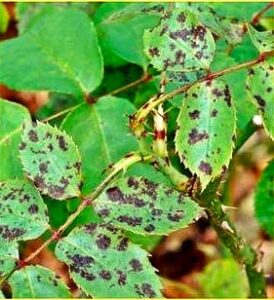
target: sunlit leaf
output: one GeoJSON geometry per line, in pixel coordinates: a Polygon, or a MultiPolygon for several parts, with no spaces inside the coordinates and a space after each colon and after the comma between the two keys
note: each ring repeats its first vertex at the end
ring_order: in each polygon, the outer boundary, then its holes
{"type": "Polygon", "coordinates": [[[33,239],[40,236],[49,226],[48,223],[47,208],[38,192],[31,184],[24,180],[19,180],[9,180],[0,182],[0,217],[1,221],[0,226],[0,243],[13,241],[33,239]]]}
{"type": "Polygon", "coordinates": [[[199,23],[196,16],[190,12],[180,9],[176,9],[171,12],[167,12],[156,27],[145,31],[144,38],[145,49],[146,53],[150,59],[153,66],[161,71],[163,70],[180,72],[197,70],[202,69],[208,69],[213,57],[215,49],[215,45],[213,37],[209,30],[199,23]]]}
{"type": "Polygon", "coordinates": [[[145,251],[138,246],[133,244],[125,237],[121,231],[109,225],[103,225],[89,224],[81,228],[75,230],[66,237],[59,241],[55,251],[58,258],[66,263],[69,267],[71,276],[76,283],[85,293],[98,298],[106,297],[117,298],[125,298],[129,297],[142,298],[154,298],[161,297],[160,291],[161,287],[160,280],[155,274],[155,270],[150,264],[145,251]]]}
{"type": "Polygon", "coordinates": [[[77,196],[79,196],[80,192],[79,190],[81,182],[81,161],[77,146],[75,144],[70,136],[56,128],[49,125],[50,124],[36,123],[30,123],[30,122],[25,125],[22,136],[22,142],[20,145],[20,157],[25,171],[27,175],[34,183],[37,188],[44,194],[48,195],[53,198],[61,200],[77,196]]]}
{"type": "Polygon", "coordinates": [[[248,27],[249,34],[256,48],[261,52],[266,52],[274,50],[274,36],[273,31],[261,31],[263,32],[258,31],[250,25],[248,27]]]}
{"type": "Polygon", "coordinates": [[[54,272],[42,266],[37,265],[35,266],[27,266],[21,269],[14,272],[8,281],[10,285],[12,290],[12,294],[13,298],[70,298],[71,296],[67,286],[54,274],[54,272]]]}
{"type": "Polygon", "coordinates": [[[2,277],[6,274],[13,270],[16,265],[16,261],[19,259],[18,246],[16,242],[3,242],[3,240],[1,240],[0,255],[0,277],[2,277]]]}
{"type": "Polygon", "coordinates": [[[67,9],[68,10],[54,11],[44,15],[32,26],[24,33],[18,37],[1,43],[0,48],[0,81],[4,83],[11,88],[23,90],[46,90],[66,93],[83,97],[83,94],[87,94],[94,90],[101,82],[103,75],[103,64],[94,26],[86,15],[79,11],[67,9]]]}
{"type": "Polygon", "coordinates": [[[249,70],[246,85],[250,96],[256,104],[259,113],[262,117],[264,126],[266,131],[273,140],[274,138],[274,91],[273,87],[274,77],[274,58],[271,58],[260,64],[254,67],[249,70]]]}
{"type": "Polygon", "coordinates": [[[274,237],[274,160],[272,160],[267,167],[263,172],[259,182],[258,183],[256,188],[255,199],[255,210],[256,216],[260,224],[265,231],[272,237],[274,237]]]}
{"type": "Polygon", "coordinates": [[[210,180],[220,174],[226,168],[231,157],[234,143],[233,138],[235,131],[236,123],[235,110],[233,102],[230,95],[229,87],[219,80],[208,81],[198,84],[189,89],[183,100],[183,104],[177,120],[178,127],[175,140],[176,149],[183,163],[193,174],[197,174],[204,189],[210,180]]]}

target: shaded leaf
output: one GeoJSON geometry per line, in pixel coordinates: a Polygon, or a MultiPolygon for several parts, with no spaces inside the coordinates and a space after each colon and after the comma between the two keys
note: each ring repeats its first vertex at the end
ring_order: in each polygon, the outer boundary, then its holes
{"type": "Polygon", "coordinates": [[[103,64],[95,30],[88,17],[83,13],[79,11],[67,9],[67,10],[54,11],[44,15],[32,26],[25,33],[18,37],[1,43],[0,48],[0,81],[12,88],[23,90],[46,90],[82,96],[94,90],[101,82],[103,75],[103,64]]]}
{"type": "Polygon", "coordinates": [[[66,263],[69,267],[71,276],[78,286],[87,294],[97,297],[126,298],[126,297],[145,298],[154,298],[161,297],[160,289],[161,287],[160,281],[155,274],[155,270],[150,264],[145,251],[136,245],[132,244],[123,234],[121,231],[109,225],[97,225],[92,223],[77,229],[57,243],[55,252],[58,258],[66,263]]]}
{"type": "Polygon", "coordinates": [[[2,277],[6,274],[13,270],[16,265],[16,261],[19,259],[18,246],[16,242],[3,242],[1,239],[0,256],[0,277],[2,277]]]}
{"type": "Polygon", "coordinates": [[[137,141],[130,131],[128,123],[128,116],[134,112],[134,106],[125,99],[108,96],[102,98],[93,105],[84,104],[72,112],[64,121],[62,127],[74,140],[78,146],[81,154],[83,165],[83,193],[89,192],[100,183],[106,174],[102,172],[111,164],[116,162],[129,152],[134,151],[138,149],[137,141]]]}
{"type": "Polygon", "coordinates": [[[9,21],[9,15],[7,10],[4,4],[0,3],[0,33],[5,33],[8,27],[9,21]]]}
{"type": "Polygon", "coordinates": [[[268,52],[274,50],[274,38],[273,31],[264,31],[260,32],[258,31],[250,25],[248,25],[248,31],[252,41],[256,48],[261,52],[268,52]]]}
{"type": "Polygon", "coordinates": [[[208,298],[227,298],[231,297],[236,298],[247,298],[249,293],[248,283],[247,278],[245,273],[235,261],[231,259],[224,259],[211,262],[205,269],[203,273],[198,276],[198,281],[202,287],[203,293],[203,297],[208,298]]]}
{"type": "Polygon", "coordinates": [[[274,179],[274,160],[272,160],[262,174],[256,188],[255,199],[255,213],[259,223],[264,230],[272,237],[274,237],[274,179]]]}
{"type": "Polygon", "coordinates": [[[41,266],[37,265],[35,266],[27,266],[21,269],[14,272],[8,281],[12,289],[12,294],[13,298],[70,298],[71,296],[67,286],[50,270],[41,266]]]}
{"type": "Polygon", "coordinates": [[[25,121],[30,121],[30,115],[26,108],[22,106],[17,104],[0,98],[0,154],[1,152],[0,161],[0,180],[5,180],[11,178],[19,177],[23,177],[22,167],[19,159],[19,155],[18,146],[20,142],[20,137],[22,126],[25,121]]]}
{"type": "MultiPolygon", "coordinates": [[[[108,56],[112,53],[127,61],[141,66],[146,69],[148,64],[148,61],[144,53],[143,34],[145,29],[150,28],[156,25],[160,18],[160,14],[148,11],[144,12],[135,5],[145,8],[143,4],[131,4],[119,9],[115,9],[112,14],[108,14],[97,26],[98,36],[103,50],[104,56],[108,56]]],[[[104,6],[114,6],[110,3],[105,3],[104,6]]]]}
{"type": "Polygon", "coordinates": [[[121,177],[105,190],[93,203],[94,208],[102,218],[105,223],[111,223],[121,228],[137,233],[147,235],[163,235],[180,228],[185,227],[200,215],[201,211],[198,205],[193,200],[172,188],[151,181],[146,178],[128,177],[121,177]]]}
{"type": "Polygon", "coordinates": [[[49,125],[38,122],[37,124],[28,122],[25,126],[22,136],[22,142],[20,146],[20,157],[25,171],[27,175],[34,183],[37,188],[43,193],[55,199],[62,200],[76,196],[80,194],[79,188],[81,183],[81,159],[77,147],[70,136],[56,128],[49,125]]]}
{"type": "Polygon", "coordinates": [[[37,238],[49,227],[47,213],[47,208],[38,192],[31,184],[24,180],[11,180],[0,182],[0,206],[1,204],[0,217],[1,221],[0,228],[0,242],[10,241],[27,240],[37,238]]]}
{"type": "Polygon", "coordinates": [[[266,131],[271,138],[274,139],[274,91],[273,87],[274,75],[274,58],[271,58],[260,64],[254,67],[249,70],[247,79],[246,83],[247,89],[251,98],[256,104],[258,112],[262,117],[264,126],[266,131]]]}
{"type": "Polygon", "coordinates": [[[197,174],[204,189],[210,180],[220,174],[226,168],[231,157],[234,143],[233,138],[235,131],[236,124],[235,109],[230,94],[228,86],[218,79],[211,81],[206,81],[196,85],[189,89],[183,102],[177,121],[178,128],[176,133],[175,142],[176,149],[185,166],[190,169],[193,174],[197,174]]]}
{"type": "Polygon", "coordinates": [[[164,70],[180,72],[197,70],[202,69],[207,69],[213,59],[215,48],[215,43],[212,35],[209,30],[199,23],[196,16],[190,12],[180,9],[176,9],[171,12],[167,12],[156,27],[145,31],[144,37],[145,51],[150,59],[153,66],[160,71],[164,70]]]}

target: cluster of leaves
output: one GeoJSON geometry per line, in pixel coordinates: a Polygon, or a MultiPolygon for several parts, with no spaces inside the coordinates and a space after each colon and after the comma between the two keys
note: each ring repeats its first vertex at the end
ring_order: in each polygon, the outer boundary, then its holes
{"type": "MultiPolygon", "coordinates": [[[[244,37],[243,25],[260,7],[256,3],[244,20],[232,18],[234,13],[222,14],[222,8],[203,4],[135,4],[117,3],[72,5],[26,4],[20,3],[17,7],[20,36],[0,43],[0,82],[16,90],[50,91],[50,102],[36,115],[48,117],[61,101],[66,106],[76,105],[58,127],[40,121],[32,122],[29,112],[22,106],[0,99],[0,149],[1,153],[0,184],[0,244],[0,275],[4,278],[11,275],[8,280],[14,297],[56,297],[69,297],[68,287],[51,271],[38,265],[15,269],[19,258],[18,243],[37,238],[51,228],[58,228],[75,211],[82,200],[83,208],[67,225],[69,233],[58,241],[55,248],[56,257],[67,264],[72,278],[82,291],[95,297],[161,297],[161,283],[149,261],[147,252],[133,241],[137,240],[144,245],[155,236],[167,235],[173,231],[187,226],[200,216],[202,209],[191,197],[175,189],[168,177],[148,163],[140,161],[151,151],[142,154],[143,144],[149,147],[150,138],[141,141],[129,130],[128,117],[152,95],[159,91],[160,73],[165,75],[167,92],[187,84],[193,85],[186,92],[166,104],[170,107],[168,131],[170,137],[169,146],[182,162],[175,165],[181,173],[198,175],[203,191],[212,180],[225,171],[232,156],[235,141],[256,111],[262,117],[265,129],[270,137],[274,138],[273,115],[273,57],[255,65],[246,74],[236,73],[218,79],[205,77],[212,70],[220,69],[241,62],[240,51],[250,46],[252,54],[273,52],[273,40],[269,31],[260,32],[248,26],[249,35],[244,37]],[[123,72],[126,66],[134,80],[141,72],[153,74],[153,79],[131,93],[125,92],[121,98],[109,95],[100,96],[116,86],[114,66],[119,66],[120,85],[126,82],[123,72]],[[223,53],[227,45],[235,47],[231,56],[223,53]],[[123,158],[128,164],[120,166],[117,162],[123,158]],[[62,210],[62,217],[56,214],[57,209],[62,210]],[[243,107],[243,101],[250,103],[243,107]]],[[[273,224],[268,223],[273,210],[263,211],[273,197],[273,163],[271,163],[262,178],[256,193],[256,211],[259,221],[267,232],[273,236],[273,224]],[[265,194],[266,185],[269,191],[265,194]]],[[[236,278],[242,271],[230,262],[225,262],[219,270],[228,270],[236,278]]],[[[213,286],[208,286],[204,295],[212,296],[213,286]]],[[[205,279],[201,276],[200,283],[205,286],[205,279]]],[[[0,24],[0,31],[5,29],[5,25],[0,24]]],[[[213,272],[213,267],[204,274],[213,272]]]]}

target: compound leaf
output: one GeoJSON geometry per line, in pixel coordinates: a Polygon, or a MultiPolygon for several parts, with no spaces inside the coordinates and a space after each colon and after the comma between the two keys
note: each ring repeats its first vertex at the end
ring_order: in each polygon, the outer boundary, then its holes
{"type": "Polygon", "coordinates": [[[14,272],[8,281],[12,289],[12,294],[13,298],[70,298],[71,296],[67,286],[50,270],[41,266],[37,265],[35,266],[27,266],[21,269],[14,272]]]}
{"type": "Polygon", "coordinates": [[[185,166],[193,173],[197,174],[204,189],[210,180],[220,174],[227,165],[232,155],[233,145],[233,140],[236,124],[235,109],[230,94],[229,87],[220,80],[213,80],[204,82],[196,85],[189,89],[183,102],[177,121],[178,128],[176,133],[175,142],[176,149],[185,166]]]}
{"type": "Polygon", "coordinates": [[[77,96],[82,96],[94,90],[101,82],[103,75],[103,63],[94,27],[87,15],[79,11],[67,9],[68,10],[53,11],[43,15],[28,30],[18,37],[1,43],[0,48],[0,81],[12,88],[20,90],[47,90],[70,94],[77,96]]]}
{"type": "Polygon", "coordinates": [[[80,194],[79,188],[81,183],[81,173],[80,169],[81,165],[81,160],[78,149],[70,136],[56,128],[49,125],[50,124],[36,123],[30,123],[30,122],[25,125],[22,136],[22,142],[20,146],[20,157],[25,171],[27,175],[34,183],[37,188],[43,193],[55,199],[62,200],[76,196],[80,194]]]}
{"type": "Polygon", "coordinates": [[[38,192],[31,184],[24,180],[14,179],[0,182],[0,206],[1,204],[0,217],[1,221],[0,228],[0,242],[7,242],[33,239],[38,237],[49,227],[47,213],[47,208],[38,192]]]}
{"type": "Polygon", "coordinates": [[[19,159],[19,155],[18,146],[20,142],[20,137],[22,126],[25,121],[30,121],[30,115],[26,108],[22,106],[17,104],[0,98],[0,154],[1,152],[0,161],[0,180],[5,180],[11,178],[19,177],[23,177],[22,167],[19,159]]]}
{"type": "Polygon", "coordinates": [[[255,199],[255,213],[259,223],[264,230],[272,237],[274,237],[274,200],[274,160],[272,160],[264,171],[258,183],[256,188],[255,199]]]}
{"type": "Polygon", "coordinates": [[[198,280],[202,288],[203,292],[203,297],[208,298],[227,298],[232,296],[236,298],[247,298],[249,293],[248,283],[246,275],[239,265],[232,259],[224,259],[220,260],[214,261],[208,265],[205,269],[203,273],[198,276],[198,280]]]}
{"type": "Polygon", "coordinates": [[[269,52],[274,50],[274,40],[273,31],[261,31],[263,32],[258,31],[250,25],[248,25],[248,29],[250,37],[254,45],[261,53],[264,52],[269,52]]]}
{"type": "Polygon", "coordinates": [[[151,181],[145,178],[127,177],[122,177],[109,187],[98,197],[94,203],[94,207],[105,223],[111,222],[116,226],[133,232],[146,235],[150,234],[157,235],[167,234],[177,229],[185,227],[200,215],[201,210],[198,204],[174,189],[151,181]]]}
{"type": "Polygon", "coordinates": [[[215,48],[215,43],[212,35],[210,31],[198,22],[197,17],[190,12],[180,9],[176,9],[171,12],[167,12],[156,27],[145,31],[144,36],[145,52],[151,60],[152,65],[157,69],[161,71],[163,70],[180,72],[189,71],[194,71],[202,69],[207,69],[213,59],[215,48]]]}
{"type": "Polygon", "coordinates": [[[121,231],[109,225],[97,225],[91,223],[75,230],[66,237],[59,241],[55,251],[58,258],[66,263],[69,267],[71,276],[78,286],[86,293],[96,298],[102,297],[121,298],[131,297],[140,298],[154,298],[161,297],[160,291],[161,287],[160,280],[155,274],[155,270],[150,264],[145,251],[138,246],[133,244],[125,237],[121,231]]]}
{"type": "Polygon", "coordinates": [[[89,192],[101,182],[105,175],[103,172],[110,164],[114,163],[130,152],[138,149],[137,141],[130,132],[128,124],[128,116],[134,112],[134,106],[125,99],[108,96],[102,98],[93,105],[84,104],[72,112],[65,120],[62,127],[74,140],[78,146],[80,151],[83,163],[83,176],[84,180],[83,193],[89,192]]]}
{"type": "Polygon", "coordinates": [[[256,104],[258,111],[262,118],[265,129],[269,136],[274,140],[274,91],[273,87],[274,75],[274,58],[272,58],[267,60],[259,65],[254,67],[249,70],[247,79],[246,84],[248,92],[251,98],[256,104]]]}
{"type": "Polygon", "coordinates": [[[19,258],[18,246],[16,242],[3,242],[1,239],[0,256],[0,277],[2,277],[6,274],[7,274],[15,268],[16,264],[16,262],[19,258]]]}

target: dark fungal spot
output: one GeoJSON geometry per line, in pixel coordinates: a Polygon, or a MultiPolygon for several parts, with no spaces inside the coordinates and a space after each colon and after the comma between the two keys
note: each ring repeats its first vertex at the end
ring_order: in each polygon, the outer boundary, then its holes
{"type": "Polygon", "coordinates": [[[28,132],[28,134],[30,141],[35,142],[39,141],[38,140],[38,136],[36,132],[32,129],[28,132]]]}
{"type": "Polygon", "coordinates": [[[54,286],[57,287],[58,283],[56,279],[53,279],[52,281],[54,286]]]}
{"type": "Polygon", "coordinates": [[[140,217],[131,217],[124,215],[122,215],[117,218],[117,219],[119,222],[128,224],[130,226],[135,227],[139,225],[141,225],[142,221],[142,218],[140,217]]]}
{"type": "Polygon", "coordinates": [[[127,182],[128,186],[133,188],[136,189],[139,187],[139,182],[135,179],[133,177],[129,177],[127,182]]]}
{"type": "Polygon", "coordinates": [[[215,108],[213,111],[212,109],[211,116],[212,117],[216,117],[218,112],[215,108]]]}
{"type": "Polygon", "coordinates": [[[220,97],[223,96],[223,92],[218,89],[219,88],[215,88],[212,90],[212,94],[216,96],[216,97],[220,97]]]}
{"type": "Polygon", "coordinates": [[[25,230],[21,228],[10,228],[6,225],[0,225],[0,235],[6,240],[11,241],[22,236],[25,232],[25,230]]]}
{"type": "Polygon", "coordinates": [[[154,208],[153,210],[152,208],[151,214],[154,216],[161,216],[163,212],[163,210],[162,209],[158,209],[154,208]]]}
{"type": "Polygon", "coordinates": [[[132,268],[134,272],[139,272],[143,270],[143,267],[141,263],[138,259],[132,259],[129,263],[132,268]]]}
{"type": "Polygon", "coordinates": [[[141,286],[136,284],[137,285],[134,285],[135,290],[136,288],[136,292],[139,296],[147,298],[155,298],[156,296],[156,294],[151,285],[152,284],[147,283],[143,283],[141,286]]]}
{"type": "Polygon", "coordinates": [[[73,166],[78,172],[80,171],[81,167],[81,162],[77,161],[73,166]]]}
{"type": "Polygon", "coordinates": [[[208,139],[209,136],[208,135],[205,131],[203,133],[199,133],[196,128],[193,128],[189,134],[189,136],[188,143],[192,145],[197,143],[197,142],[201,141],[205,139],[208,139]]]}
{"type": "Polygon", "coordinates": [[[104,208],[104,209],[99,210],[98,212],[99,216],[104,217],[108,217],[110,212],[109,209],[104,208]]]}
{"type": "Polygon", "coordinates": [[[64,151],[67,151],[68,150],[68,146],[64,138],[64,136],[57,136],[58,144],[59,144],[59,148],[64,151]]]}
{"type": "Polygon", "coordinates": [[[117,246],[117,250],[120,251],[126,251],[128,246],[129,240],[128,238],[124,237],[119,241],[119,244],[117,246]]]}
{"type": "Polygon", "coordinates": [[[36,204],[32,204],[28,209],[28,210],[30,213],[31,214],[36,214],[38,211],[38,206],[36,204]]]}
{"type": "Polygon", "coordinates": [[[46,186],[44,182],[44,181],[43,177],[42,177],[38,175],[37,174],[34,178],[34,182],[35,186],[41,189],[44,189],[46,186]]]}
{"type": "Polygon", "coordinates": [[[265,104],[265,100],[259,95],[254,95],[254,97],[257,101],[257,102],[259,105],[262,111],[264,112],[266,103],[265,104]]]}
{"type": "Polygon", "coordinates": [[[89,223],[91,224],[88,224],[84,226],[85,232],[91,234],[96,230],[97,226],[97,224],[93,223],[89,223]]]}
{"type": "Polygon", "coordinates": [[[182,210],[180,211],[176,211],[176,212],[172,214],[173,213],[168,213],[168,219],[173,222],[179,222],[183,216],[183,212],[182,210]]]}
{"type": "Polygon", "coordinates": [[[196,110],[193,111],[189,113],[189,115],[192,120],[197,119],[199,119],[200,115],[200,111],[196,109],[196,110]]]}
{"type": "Polygon", "coordinates": [[[269,93],[272,91],[272,87],[268,87],[266,90],[268,94],[269,93]]]}
{"type": "Polygon", "coordinates": [[[118,277],[118,282],[117,280],[118,285],[125,285],[126,283],[126,281],[127,277],[125,273],[119,270],[117,271],[118,277]]]}
{"type": "Polygon", "coordinates": [[[204,41],[205,35],[206,33],[206,29],[202,26],[201,25],[197,26],[198,27],[192,29],[192,35],[193,33],[195,40],[197,37],[200,41],[204,41]]]}
{"type": "Polygon", "coordinates": [[[53,149],[53,145],[52,144],[48,144],[47,147],[48,148],[51,153],[53,149]]]}
{"type": "Polygon", "coordinates": [[[177,52],[176,50],[175,56],[175,60],[177,64],[182,64],[184,61],[186,54],[181,51],[183,50],[178,50],[177,52]]]}
{"type": "Polygon", "coordinates": [[[175,39],[175,40],[180,39],[184,41],[185,41],[190,37],[191,33],[192,32],[186,29],[181,29],[183,30],[180,30],[172,32],[169,33],[170,38],[175,39]]]}
{"type": "Polygon", "coordinates": [[[106,192],[109,199],[114,202],[118,202],[123,201],[124,197],[124,196],[120,189],[116,186],[109,188],[106,192]]]}
{"type": "Polygon", "coordinates": [[[203,52],[202,51],[198,51],[195,53],[195,57],[198,59],[202,59],[203,55],[203,52]]]}
{"type": "Polygon", "coordinates": [[[210,175],[212,174],[212,168],[209,163],[207,163],[203,161],[201,161],[199,166],[199,170],[205,173],[205,174],[210,175]]]}
{"type": "Polygon", "coordinates": [[[94,263],[94,259],[92,257],[88,256],[82,256],[78,254],[73,255],[75,256],[69,256],[70,259],[73,263],[74,264],[78,266],[79,267],[85,267],[89,266],[94,263]]]}
{"type": "Polygon", "coordinates": [[[177,20],[178,22],[183,24],[185,22],[186,18],[185,14],[182,12],[177,16],[177,20]]]}
{"type": "Polygon", "coordinates": [[[160,33],[158,34],[161,36],[165,34],[168,30],[168,26],[166,25],[164,25],[160,33]]]}
{"type": "Polygon", "coordinates": [[[224,91],[224,100],[227,104],[230,108],[231,106],[231,96],[230,94],[228,85],[226,85],[224,91]]]}
{"type": "Polygon", "coordinates": [[[106,280],[110,280],[112,277],[112,276],[110,272],[106,270],[102,270],[99,274],[102,279],[106,280]]]}
{"type": "Polygon", "coordinates": [[[159,56],[160,55],[159,50],[157,47],[152,47],[154,48],[149,48],[149,50],[148,50],[150,55],[152,56],[150,57],[159,56]]]}
{"type": "Polygon", "coordinates": [[[97,247],[102,250],[106,250],[110,245],[111,244],[111,240],[108,236],[101,234],[99,234],[96,240],[97,247]]]}
{"type": "Polygon", "coordinates": [[[47,163],[40,163],[39,165],[39,169],[42,174],[49,172],[48,171],[48,167],[47,163]]]}
{"type": "Polygon", "coordinates": [[[84,271],[86,270],[81,270],[80,272],[80,276],[89,281],[94,281],[92,280],[96,279],[95,275],[90,272],[84,271]]]}
{"type": "Polygon", "coordinates": [[[155,226],[153,224],[149,224],[143,229],[147,232],[151,232],[155,230],[155,226]]]}
{"type": "Polygon", "coordinates": [[[23,142],[22,142],[19,147],[19,150],[24,150],[26,148],[27,144],[23,142]]]}

